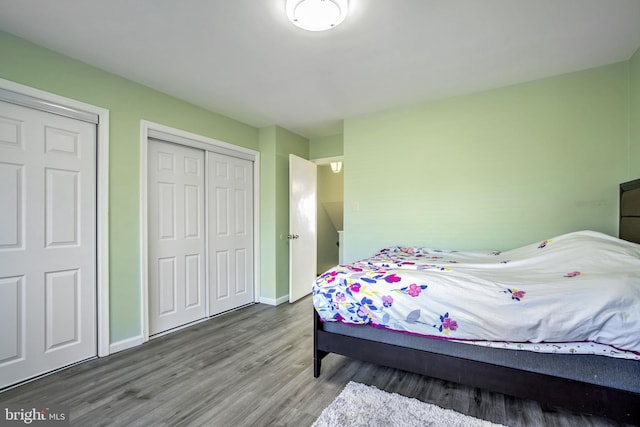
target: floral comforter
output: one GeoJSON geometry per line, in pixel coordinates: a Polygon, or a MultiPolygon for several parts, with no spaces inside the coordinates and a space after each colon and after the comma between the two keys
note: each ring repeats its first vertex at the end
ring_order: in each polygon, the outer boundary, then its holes
{"type": "Polygon", "coordinates": [[[505,252],[464,252],[411,247],[396,247],[384,249],[372,257],[347,265],[339,265],[319,276],[313,287],[313,304],[323,321],[338,321],[354,324],[366,324],[410,333],[479,344],[483,342],[535,343],[573,343],[570,352],[582,343],[593,343],[609,346],[616,352],[628,353],[637,359],[640,354],[640,245],[624,241],[594,231],[581,231],[567,234],[505,252]]]}

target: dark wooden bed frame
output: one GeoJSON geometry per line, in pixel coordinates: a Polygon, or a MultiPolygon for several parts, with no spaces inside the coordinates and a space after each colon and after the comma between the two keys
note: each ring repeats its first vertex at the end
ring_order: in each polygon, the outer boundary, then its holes
{"type": "MultiPolygon", "coordinates": [[[[368,339],[358,338],[326,331],[320,319],[314,309],[314,377],[320,376],[321,360],[330,353],[334,353],[360,360],[420,374],[427,376],[502,393],[526,399],[534,400],[553,406],[558,406],[584,413],[606,417],[623,422],[640,425],[640,392],[633,392],[514,368],[421,350],[389,344],[368,339]]],[[[640,243],[640,179],[620,184],[620,238],[640,243]]]]}

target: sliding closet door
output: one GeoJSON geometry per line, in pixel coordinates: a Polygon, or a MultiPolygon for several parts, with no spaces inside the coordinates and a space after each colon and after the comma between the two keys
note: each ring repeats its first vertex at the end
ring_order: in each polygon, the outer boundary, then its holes
{"type": "Polygon", "coordinates": [[[206,242],[204,201],[205,183],[205,152],[201,150],[171,143],[149,140],[148,149],[148,245],[149,271],[149,333],[153,335],[175,328],[206,317],[205,246],[206,242]]]}
{"type": "Polygon", "coordinates": [[[97,355],[96,306],[96,125],[77,120],[0,101],[0,388],[97,355]]]}
{"type": "Polygon", "coordinates": [[[253,217],[253,165],[251,161],[215,153],[208,152],[209,214],[209,293],[209,304],[210,316],[254,302],[253,252],[254,242],[253,217]]]}

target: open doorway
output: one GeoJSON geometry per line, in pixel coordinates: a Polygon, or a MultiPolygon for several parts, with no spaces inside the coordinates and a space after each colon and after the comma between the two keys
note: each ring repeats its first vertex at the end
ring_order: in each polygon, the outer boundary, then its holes
{"type": "Polygon", "coordinates": [[[327,158],[314,161],[318,164],[317,173],[317,204],[318,208],[317,217],[317,268],[319,274],[336,265],[340,262],[340,242],[343,229],[344,195],[344,164],[339,172],[333,172],[329,162],[342,161],[342,158],[327,158]]]}

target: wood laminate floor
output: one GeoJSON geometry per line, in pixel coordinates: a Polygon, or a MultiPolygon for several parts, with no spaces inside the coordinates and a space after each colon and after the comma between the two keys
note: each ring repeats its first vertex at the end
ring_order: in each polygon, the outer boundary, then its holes
{"type": "Polygon", "coordinates": [[[329,355],[324,359],[320,378],[314,379],[312,373],[312,311],[310,297],[293,304],[286,304],[276,307],[259,304],[223,315],[151,341],[141,346],[103,358],[92,360],[0,393],[0,403],[65,405],[70,408],[71,426],[297,426],[310,426],[349,381],[356,381],[491,421],[511,426],[622,426],[617,422],[542,406],[536,403],[352,360],[336,355],[329,355]]]}

